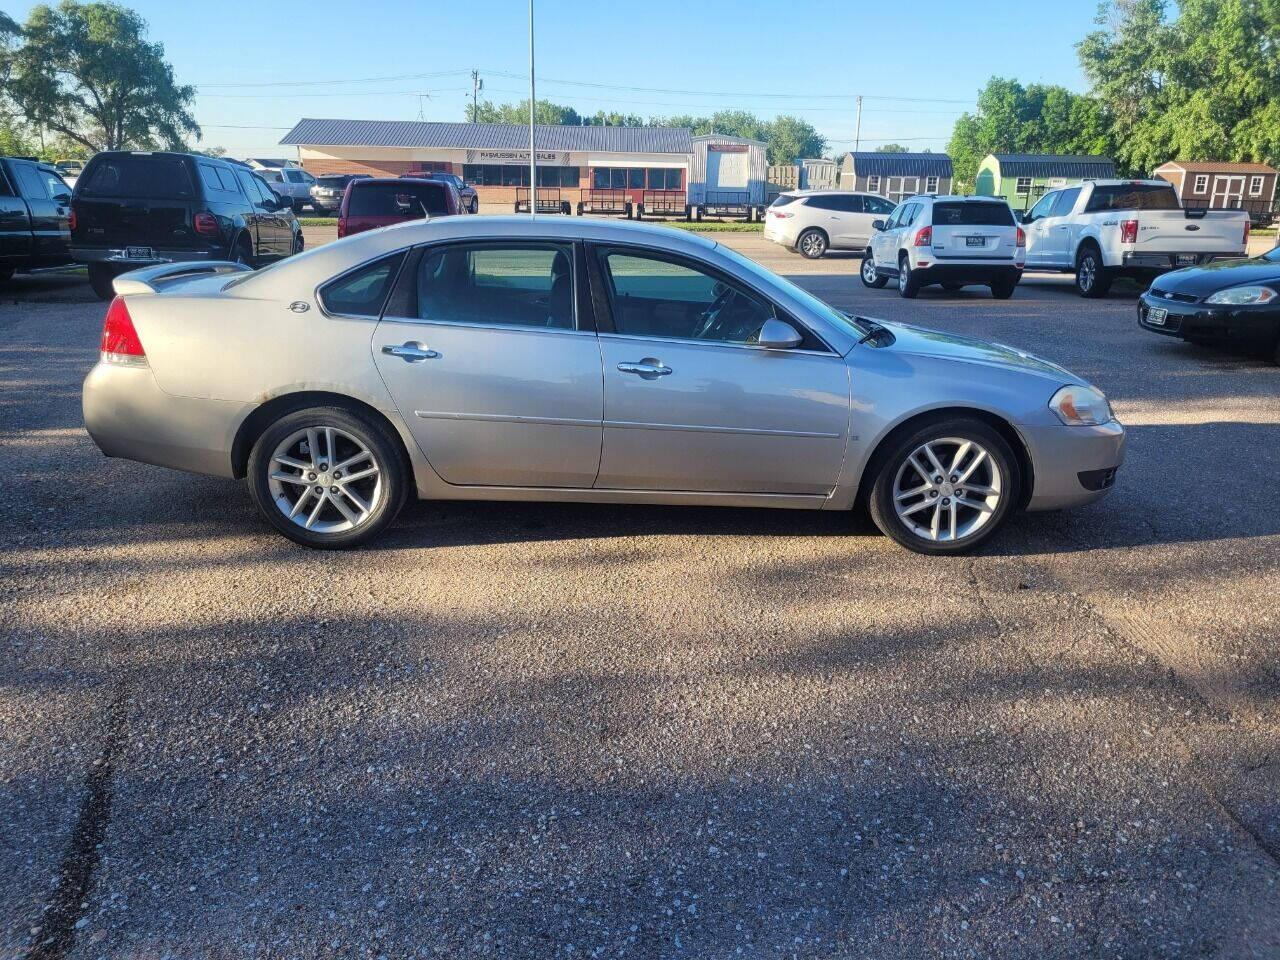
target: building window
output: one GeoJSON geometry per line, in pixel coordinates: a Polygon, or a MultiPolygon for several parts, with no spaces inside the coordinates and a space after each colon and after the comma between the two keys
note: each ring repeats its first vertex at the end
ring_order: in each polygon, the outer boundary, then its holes
{"type": "Polygon", "coordinates": [[[661,190],[681,190],[681,169],[647,168],[595,168],[592,173],[592,187],[596,189],[661,190]]]}
{"type": "Polygon", "coordinates": [[[649,168],[647,172],[647,189],[652,190],[681,190],[681,170],[673,168],[649,168]]]}
{"type": "Polygon", "coordinates": [[[938,192],[939,180],[937,176],[928,176],[926,182],[926,193],[934,193],[938,192]]]}
{"type": "MultiPolygon", "coordinates": [[[[474,186],[529,186],[529,169],[527,165],[506,164],[502,165],[489,165],[467,164],[463,168],[463,178],[465,182],[474,186]]],[[[538,186],[543,187],[578,187],[581,169],[573,167],[539,166],[538,171],[538,186]]]]}
{"type": "Polygon", "coordinates": [[[868,176],[866,188],[868,192],[879,193],[881,189],[881,177],[877,175],[872,176],[868,176]]]}
{"type": "Polygon", "coordinates": [[[1250,196],[1259,197],[1262,193],[1264,178],[1260,175],[1253,175],[1250,181],[1250,196]]]}
{"type": "Polygon", "coordinates": [[[1208,174],[1200,174],[1195,177],[1194,188],[1194,192],[1198,194],[1204,193],[1208,187],[1208,174]]]}
{"type": "Polygon", "coordinates": [[[1032,177],[1018,177],[1016,183],[1016,191],[1018,195],[1027,195],[1031,192],[1032,177]]]}

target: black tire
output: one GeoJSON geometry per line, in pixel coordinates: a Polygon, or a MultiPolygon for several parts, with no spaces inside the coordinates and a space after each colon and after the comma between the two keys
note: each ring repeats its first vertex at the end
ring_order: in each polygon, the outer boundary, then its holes
{"type": "Polygon", "coordinates": [[[1017,279],[1006,279],[992,283],[990,287],[992,296],[997,299],[1008,299],[1012,297],[1018,283],[1017,279]]]}
{"type": "Polygon", "coordinates": [[[1109,292],[1113,279],[1112,273],[1103,266],[1100,253],[1096,247],[1089,244],[1082,247],[1077,255],[1076,266],[1076,287],[1079,294],[1086,298],[1102,298],[1109,292]]]}
{"type": "Polygon", "coordinates": [[[297,200],[291,202],[291,208],[295,216],[301,216],[305,208],[306,204],[304,201],[295,201],[297,200]]]}
{"type": "Polygon", "coordinates": [[[913,299],[917,297],[921,286],[919,276],[910,269],[910,263],[907,253],[902,253],[899,259],[898,292],[902,298],[913,299]]]}
{"type": "Polygon", "coordinates": [[[860,268],[860,276],[864,285],[870,288],[880,289],[886,285],[888,278],[878,273],[872,257],[869,253],[864,255],[860,268]]]}
{"type": "MultiPolygon", "coordinates": [[[[982,421],[962,416],[940,417],[892,440],[887,448],[877,454],[868,477],[872,484],[867,503],[871,517],[880,531],[913,552],[933,555],[959,554],[973,550],[993,536],[1003,527],[1019,501],[1022,479],[1018,461],[1008,444],[998,432],[982,421]],[[896,484],[900,471],[914,483],[914,468],[907,466],[908,458],[925,443],[936,441],[946,448],[946,440],[973,441],[985,449],[991,461],[992,478],[998,470],[1000,494],[996,505],[986,520],[969,535],[962,535],[956,540],[935,540],[916,534],[899,515],[895,507],[896,484]]],[[[966,521],[984,515],[975,507],[964,508],[957,499],[957,508],[966,510],[966,521]]],[[[932,493],[921,498],[939,504],[934,510],[938,512],[949,497],[933,497],[932,493]]],[[[917,512],[929,515],[928,507],[917,512]]]]}
{"type": "Polygon", "coordinates": [[[940,285],[943,290],[949,292],[956,292],[962,289],[966,285],[956,282],[945,282],[940,285]]]}
{"type": "Polygon", "coordinates": [[[252,256],[252,251],[249,242],[246,238],[240,237],[237,241],[230,253],[230,258],[232,262],[239,263],[252,268],[254,267],[252,256]]]}
{"type": "MultiPolygon", "coordinates": [[[[298,410],[285,414],[268,426],[255,443],[248,460],[247,479],[251,498],[264,519],[281,534],[299,544],[316,549],[345,549],[359,546],[373,539],[395,519],[409,493],[410,485],[409,470],[397,440],[386,426],[367,416],[339,406],[325,406],[298,410]],[[349,529],[324,532],[306,528],[286,516],[271,490],[269,477],[273,467],[273,457],[278,446],[300,430],[330,427],[355,439],[369,451],[378,470],[376,493],[368,485],[362,490],[375,500],[367,517],[349,529]]],[[[332,484],[319,495],[324,498],[317,522],[341,522],[342,514],[331,503],[330,492],[337,487],[332,484]]],[[[304,508],[316,500],[316,493],[308,493],[304,508]]],[[[334,480],[327,473],[317,479],[334,480]]],[[[352,509],[352,501],[343,499],[343,503],[352,509]]],[[[284,485],[282,489],[293,490],[293,485],[284,485]]]]}
{"type": "Polygon", "coordinates": [[[819,259],[824,256],[829,244],[828,237],[822,230],[815,228],[808,228],[797,237],[795,248],[802,256],[808,259],[819,259]]]}
{"type": "Polygon", "coordinates": [[[303,252],[305,244],[305,240],[302,231],[300,230],[295,234],[292,246],[291,255],[296,255],[303,252]]]}
{"type": "Polygon", "coordinates": [[[474,215],[478,214],[478,197],[472,197],[470,201],[468,209],[470,214],[474,215]]]}
{"type": "Polygon", "coordinates": [[[114,296],[112,281],[121,271],[109,264],[97,263],[90,263],[87,268],[89,283],[96,296],[102,301],[111,300],[114,296]]]}

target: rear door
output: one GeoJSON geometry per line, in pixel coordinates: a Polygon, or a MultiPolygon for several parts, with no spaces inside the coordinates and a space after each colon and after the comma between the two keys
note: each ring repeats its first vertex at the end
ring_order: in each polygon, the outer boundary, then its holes
{"type": "Polygon", "coordinates": [[[292,251],[293,230],[292,226],[295,219],[289,198],[275,195],[267,183],[255,174],[251,174],[261,196],[261,203],[256,205],[261,215],[260,235],[267,241],[269,256],[276,258],[288,256],[292,251]]]}
{"type": "Polygon", "coordinates": [[[955,260],[1014,261],[1016,254],[1016,227],[1011,209],[1004,203],[985,201],[940,201],[933,203],[932,246],[933,257],[938,261],[955,260]]]}
{"type": "Polygon", "coordinates": [[[581,259],[572,242],[505,240],[435,245],[411,253],[372,341],[374,360],[403,418],[437,475],[450,484],[519,487],[590,487],[597,476],[600,458],[603,400],[600,353],[589,307],[580,308],[577,283],[581,259]]]}
{"type": "Polygon", "coordinates": [[[1052,249],[1053,241],[1050,233],[1052,226],[1052,215],[1060,193],[1055,191],[1044,195],[1025,215],[1023,223],[1026,236],[1027,266],[1046,265],[1052,263],[1052,249]]]}
{"type": "Polygon", "coordinates": [[[1071,215],[1079,198],[1082,188],[1077,186],[1061,190],[1048,219],[1046,251],[1044,262],[1047,266],[1062,267],[1072,267],[1073,249],[1071,215]]]}
{"type": "Polygon", "coordinates": [[[0,265],[6,269],[25,264],[31,254],[33,242],[30,219],[27,205],[16,184],[12,182],[6,172],[4,163],[0,163],[0,265]]]}
{"type": "Polygon", "coordinates": [[[185,157],[158,154],[120,153],[97,155],[78,181],[74,201],[77,217],[76,246],[105,247],[150,247],[154,249],[181,249],[197,246],[193,226],[193,218],[198,198],[192,168],[185,157]]]}

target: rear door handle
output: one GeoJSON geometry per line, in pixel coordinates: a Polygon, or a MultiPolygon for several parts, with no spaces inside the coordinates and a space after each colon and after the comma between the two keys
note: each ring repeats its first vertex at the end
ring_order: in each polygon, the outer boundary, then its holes
{"type": "Polygon", "coordinates": [[[423,344],[416,342],[407,342],[402,345],[383,345],[382,354],[398,357],[410,363],[419,362],[440,357],[440,353],[427,347],[423,344]]]}
{"type": "Polygon", "coordinates": [[[673,370],[654,358],[644,358],[638,362],[623,362],[618,364],[617,368],[620,372],[636,374],[645,379],[653,379],[671,374],[673,370]]]}

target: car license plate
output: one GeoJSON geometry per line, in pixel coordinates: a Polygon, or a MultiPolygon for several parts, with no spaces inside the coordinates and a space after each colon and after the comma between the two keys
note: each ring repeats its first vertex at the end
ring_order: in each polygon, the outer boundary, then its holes
{"type": "Polygon", "coordinates": [[[966,238],[966,243],[968,247],[983,247],[986,243],[986,238],[979,236],[970,236],[966,238]]]}
{"type": "Polygon", "coordinates": [[[1177,266],[1195,265],[1197,261],[1197,258],[1195,254],[1183,254],[1179,255],[1176,255],[1175,262],[1177,266]]]}
{"type": "Polygon", "coordinates": [[[1148,322],[1153,325],[1165,325],[1168,314],[1167,308],[1159,307],[1149,309],[1147,316],[1148,322]]]}
{"type": "Polygon", "coordinates": [[[125,259],[151,260],[155,259],[153,249],[148,246],[130,246],[125,249],[125,259]]]}

